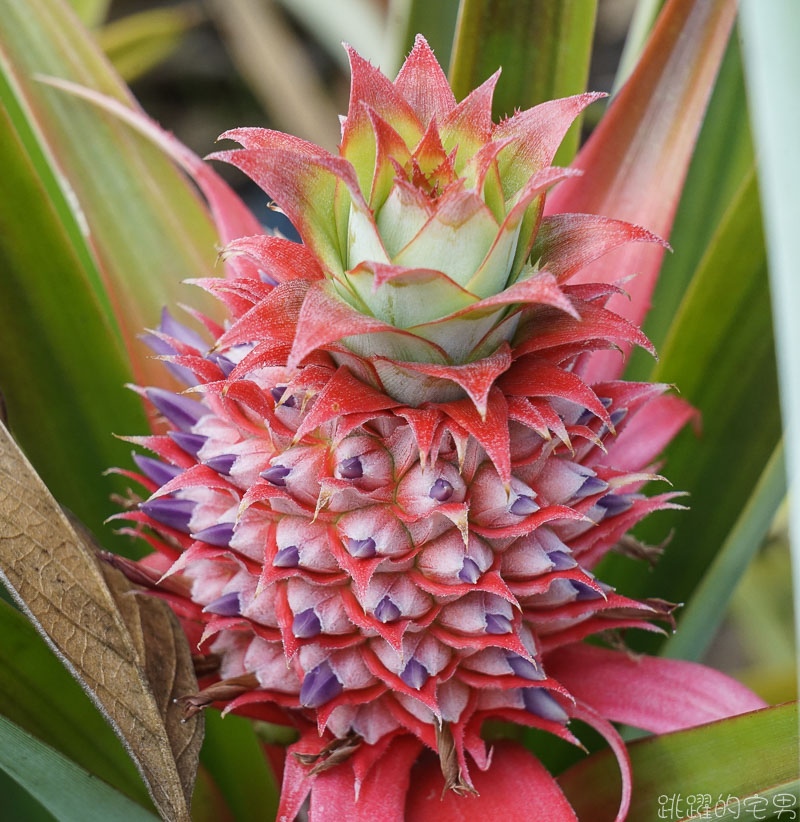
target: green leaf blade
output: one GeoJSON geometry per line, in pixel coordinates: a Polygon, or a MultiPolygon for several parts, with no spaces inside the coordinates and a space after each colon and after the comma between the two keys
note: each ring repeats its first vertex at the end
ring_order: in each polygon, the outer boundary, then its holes
{"type": "MultiPolygon", "coordinates": [[[[566,0],[556,3],[540,0],[522,3],[515,0],[462,0],[450,66],[450,81],[457,99],[462,99],[501,66],[503,70],[494,95],[495,118],[513,114],[515,108],[527,108],[548,100],[580,93],[586,88],[596,13],[596,0],[566,0]]],[[[555,160],[556,165],[568,164],[577,149],[580,127],[577,122],[570,129],[555,160]]]]}
{"type": "MultiPolygon", "coordinates": [[[[791,703],[762,710],[678,732],[636,741],[628,746],[634,773],[634,792],[628,822],[650,822],[661,818],[677,820],[702,817],[702,800],[693,815],[668,810],[664,801],[681,796],[684,812],[689,796],[710,795],[712,809],[719,799],[728,800],[730,818],[749,819],[768,819],[770,809],[775,813],[774,797],[780,793],[796,800],[800,779],[798,768],[797,703],[791,703]],[[754,803],[744,801],[751,796],[764,796],[766,813],[760,813],[754,803]],[[740,816],[733,816],[737,806],[740,816]]],[[[592,756],[562,774],[559,780],[581,819],[612,819],[619,800],[619,778],[617,762],[609,750],[592,756]]]]}
{"type": "MultiPolygon", "coordinates": [[[[676,535],[653,572],[619,557],[610,557],[598,573],[628,596],[660,596],[678,603],[687,601],[746,504],[781,434],[766,266],[755,177],[751,174],[712,241],[676,316],[651,379],[676,385],[684,398],[702,413],[702,435],[687,429],[667,448],[664,472],[677,489],[688,491],[690,511],[663,512],[644,522],[637,534],[647,542],[659,543],[673,527],[676,535]]],[[[641,645],[652,649],[653,641],[642,640],[641,645]]]]}
{"type": "Polygon", "coordinates": [[[112,819],[119,822],[155,822],[155,816],[48,746],[42,743],[5,718],[0,715],[0,768],[23,787],[61,822],[107,822],[112,819]]]}

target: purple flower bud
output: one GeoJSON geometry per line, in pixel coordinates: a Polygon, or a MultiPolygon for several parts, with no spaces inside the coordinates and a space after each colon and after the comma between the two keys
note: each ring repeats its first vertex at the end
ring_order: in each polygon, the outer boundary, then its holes
{"type": "Polygon", "coordinates": [[[498,635],[510,633],[513,627],[511,621],[502,614],[486,613],[485,616],[486,632],[490,634],[498,635]]]}
{"type": "Polygon", "coordinates": [[[445,479],[439,478],[434,482],[429,491],[429,497],[439,502],[445,502],[453,496],[454,489],[451,483],[445,479]]]}
{"type": "Polygon", "coordinates": [[[272,277],[266,272],[262,269],[259,269],[258,272],[259,278],[262,283],[275,287],[280,283],[272,277]]]}
{"type": "Polygon", "coordinates": [[[543,688],[539,687],[521,688],[524,706],[530,712],[546,720],[562,723],[568,722],[568,715],[555,699],[543,688]]]}
{"type": "Polygon", "coordinates": [[[230,474],[231,469],[238,455],[230,454],[221,454],[205,460],[204,464],[219,474],[226,476],[230,474]]]}
{"type": "Polygon", "coordinates": [[[333,672],[328,662],[324,661],[306,674],[302,683],[299,697],[301,705],[308,708],[317,708],[333,699],[341,693],[343,689],[342,684],[333,672]]]}
{"type": "Polygon", "coordinates": [[[577,563],[573,557],[568,553],[564,551],[555,550],[548,553],[548,558],[553,564],[553,571],[558,572],[568,570],[576,567],[577,563]]]}
{"type": "MultiPolygon", "coordinates": [[[[286,394],[287,390],[287,386],[283,385],[279,385],[270,389],[270,393],[276,404],[280,404],[286,394]]],[[[297,405],[294,396],[290,395],[282,402],[282,406],[293,408],[297,405]]]]}
{"type": "Polygon", "coordinates": [[[202,417],[207,415],[209,411],[204,404],[159,388],[146,388],[145,393],[148,398],[158,410],[162,414],[174,425],[184,431],[189,431],[202,417]]]}
{"type": "Polygon", "coordinates": [[[317,636],[322,630],[320,621],[316,613],[313,608],[309,608],[293,616],[292,633],[298,638],[311,638],[317,636]]]}
{"type": "Polygon", "coordinates": [[[346,479],[357,479],[363,477],[363,466],[359,457],[355,456],[344,460],[339,464],[337,470],[341,478],[346,479]]]}
{"type": "MultiPolygon", "coordinates": [[[[595,417],[594,413],[586,409],[581,414],[576,421],[576,425],[586,425],[595,417]]],[[[612,399],[607,397],[600,397],[600,401],[607,410],[612,405],[612,399]]]]}
{"type": "Polygon", "coordinates": [[[163,307],[162,314],[158,330],[165,334],[189,345],[202,352],[208,350],[208,345],[202,336],[187,326],[179,322],[174,318],[166,307],[163,307]]]}
{"type": "Polygon", "coordinates": [[[571,501],[577,501],[607,490],[608,483],[595,476],[589,476],[583,483],[573,496],[571,501]]]}
{"type": "Polygon", "coordinates": [[[506,656],[506,660],[515,676],[535,681],[546,679],[546,674],[536,664],[516,653],[510,653],[506,656]]]}
{"type": "Polygon", "coordinates": [[[240,597],[239,592],[232,592],[223,595],[214,600],[203,608],[203,612],[210,613],[225,617],[240,616],[240,597]]]}
{"type": "MultiPolygon", "coordinates": [[[[152,334],[144,334],[139,337],[156,355],[163,356],[173,356],[178,353],[168,342],[152,334]]],[[[192,386],[197,385],[198,380],[190,369],[179,365],[173,362],[166,362],[165,364],[168,370],[181,382],[188,386],[192,386]]]]}
{"type": "Polygon", "coordinates": [[[398,619],[401,615],[401,611],[388,595],[385,595],[374,609],[374,615],[381,623],[389,623],[398,619]]]}
{"type": "Polygon", "coordinates": [[[361,540],[347,537],[345,545],[348,551],[353,557],[366,559],[374,557],[376,553],[376,545],[375,540],[369,537],[361,540]]]}
{"type": "Polygon", "coordinates": [[[540,507],[531,496],[519,495],[510,507],[509,511],[512,515],[523,517],[528,516],[539,510],[540,507]]]}
{"type": "Polygon", "coordinates": [[[189,433],[178,431],[172,431],[167,434],[179,447],[192,456],[196,457],[199,451],[207,441],[208,437],[198,434],[189,433]]]}
{"type": "Polygon", "coordinates": [[[212,353],[207,356],[207,359],[217,365],[220,369],[225,377],[229,376],[236,366],[234,362],[224,355],[217,353],[212,353]]]}
{"type": "Polygon", "coordinates": [[[142,473],[158,485],[162,486],[182,473],[184,469],[178,466],[170,465],[159,460],[134,453],[132,456],[135,463],[142,473]]]}
{"type": "Polygon", "coordinates": [[[475,561],[469,557],[465,557],[463,561],[462,567],[458,574],[458,578],[465,583],[473,584],[477,582],[481,575],[481,572],[479,567],[475,561]]]}
{"type": "Polygon", "coordinates": [[[296,545],[291,545],[278,550],[272,562],[274,567],[291,568],[297,567],[299,563],[299,551],[296,545]]]}
{"type": "Polygon", "coordinates": [[[160,498],[140,504],[140,509],[153,520],[180,531],[188,532],[190,520],[196,506],[195,502],[191,500],[171,498],[160,498]]]}
{"type": "Polygon", "coordinates": [[[603,598],[603,595],[598,591],[582,582],[574,580],[569,581],[577,593],[577,601],[589,601],[603,598]]]}
{"type": "Polygon", "coordinates": [[[632,507],[633,501],[629,495],[621,494],[608,494],[597,501],[597,505],[605,509],[605,516],[610,517],[615,516],[628,510],[632,507]]]}
{"type": "Polygon", "coordinates": [[[286,483],[285,479],[289,474],[291,470],[288,466],[279,465],[274,465],[261,472],[260,476],[274,486],[279,487],[285,487],[286,483]]]}
{"type": "Polygon", "coordinates": [[[228,547],[233,536],[234,530],[234,523],[230,522],[224,522],[213,525],[191,535],[193,538],[218,547],[228,547]]]}
{"type": "Polygon", "coordinates": [[[420,690],[428,680],[429,674],[426,668],[416,659],[411,658],[400,675],[400,677],[407,686],[416,690],[420,690]]]}
{"type": "Polygon", "coordinates": [[[621,408],[616,410],[610,414],[610,418],[612,425],[616,428],[623,419],[627,416],[628,412],[628,408],[621,408]]]}

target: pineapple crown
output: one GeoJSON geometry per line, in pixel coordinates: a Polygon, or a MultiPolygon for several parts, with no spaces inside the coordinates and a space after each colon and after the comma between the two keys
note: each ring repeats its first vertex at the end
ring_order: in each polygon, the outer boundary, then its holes
{"type": "MultiPolygon", "coordinates": [[[[251,342],[255,324],[273,329],[279,317],[292,319],[287,365],[294,368],[321,347],[338,363],[348,365],[360,380],[410,407],[470,397],[479,415],[485,419],[491,386],[520,357],[540,350],[537,316],[559,313],[563,345],[580,343],[582,303],[605,295],[571,294],[562,287],[577,270],[604,253],[628,241],[661,242],[654,234],[630,224],[591,215],[543,216],[546,189],[579,171],[550,166],[557,148],[576,116],[602,94],[584,94],[543,104],[517,113],[495,126],[492,121],[492,97],[499,71],[458,104],[426,40],[419,35],[394,84],[348,46],[352,75],[351,96],[338,157],[300,139],[264,129],[240,128],[221,135],[239,142],[244,148],[210,155],[245,170],[277,203],[301,233],[302,247],[274,237],[245,237],[228,244],[224,254],[249,257],[275,292],[257,311],[229,330],[218,343],[221,347],[251,342]]],[[[645,337],[629,323],[592,306],[590,318],[607,322],[604,338],[651,347],[645,337]]]]}

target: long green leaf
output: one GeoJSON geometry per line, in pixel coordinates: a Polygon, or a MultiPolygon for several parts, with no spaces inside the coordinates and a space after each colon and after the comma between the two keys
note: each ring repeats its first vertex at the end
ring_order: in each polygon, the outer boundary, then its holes
{"type": "MultiPolygon", "coordinates": [[[[784,819],[790,816],[786,808],[796,807],[800,778],[798,767],[797,704],[792,703],[734,717],[683,731],[640,740],[629,745],[634,774],[633,800],[627,822],[652,822],[659,819],[720,818],[748,820],[773,818],[780,808],[784,808],[784,819]],[[708,804],[713,809],[705,816],[700,815],[708,804]]],[[[619,800],[620,782],[616,760],[609,750],[586,759],[558,777],[580,819],[612,819],[619,800]]]]}
{"type": "Polygon", "coordinates": [[[740,514],[724,543],[695,589],[689,602],[680,617],[680,630],[666,642],[661,652],[663,656],[700,661],[724,618],[727,605],[735,588],[763,541],[786,491],[785,459],[782,441],[774,451],[752,495],[740,514]]]}
{"type": "MultiPolygon", "coordinates": [[[[689,168],[670,237],[674,253],[666,255],[652,298],[653,305],[646,317],[643,328],[657,350],[661,350],[681,301],[719,224],[754,166],[752,143],[744,99],[744,81],[738,37],[734,33],[728,45],[703,123],[689,168]]],[[[629,379],[649,379],[654,366],[652,358],[647,352],[637,349],[632,354],[626,373],[629,379]]]]}
{"type": "Polygon", "coordinates": [[[428,0],[391,0],[388,21],[388,32],[390,40],[383,68],[389,77],[399,69],[403,59],[412,49],[416,34],[421,33],[427,40],[441,65],[446,67],[450,63],[455,29],[459,6],[459,0],[439,0],[433,3],[428,0]]]}
{"type": "Polygon", "coordinates": [[[189,293],[181,283],[184,278],[214,273],[216,236],[207,212],[191,185],[159,150],[109,114],[39,82],[37,74],[61,77],[100,91],[132,105],[132,99],[98,47],[61,0],[0,0],[0,56],[9,86],[35,132],[45,154],[70,191],[69,200],[86,227],[88,244],[97,261],[101,277],[137,377],[162,372],[159,364],[145,360],[147,350],[136,338],[143,328],[156,322],[161,305],[173,305],[189,293]]]}
{"type": "Polygon", "coordinates": [[[133,764],[116,736],[86,695],[21,613],[5,603],[0,603],[0,630],[3,640],[0,644],[0,713],[81,766],[140,803],[151,806],[147,792],[133,764]]]}
{"type": "Polygon", "coordinates": [[[777,351],[781,382],[781,398],[786,434],[789,483],[795,496],[790,511],[790,527],[793,567],[796,624],[800,630],[800,609],[797,598],[800,593],[800,509],[796,495],[800,486],[800,362],[797,355],[800,350],[800,285],[798,281],[796,241],[800,209],[797,193],[800,188],[800,160],[795,139],[800,131],[800,110],[796,103],[796,81],[800,73],[800,54],[796,48],[800,33],[800,7],[792,0],[776,0],[767,4],[745,0],[742,4],[742,26],[746,72],[755,140],[759,150],[774,313],[776,322],[777,351]]]}
{"type": "MultiPolygon", "coordinates": [[[[501,66],[503,70],[494,96],[494,115],[511,115],[515,108],[526,108],[547,100],[579,93],[585,90],[587,80],[596,12],[596,0],[565,0],[555,3],[550,0],[530,0],[524,3],[513,0],[462,0],[450,66],[451,84],[457,99],[461,99],[501,66]]],[[[578,145],[579,125],[575,124],[565,138],[555,162],[563,165],[570,161],[578,145]]]]}
{"type": "Polygon", "coordinates": [[[632,72],[641,55],[653,25],[663,4],[664,0],[637,0],[629,26],[624,45],[617,69],[611,94],[615,94],[626,81],[632,72]]]}
{"type": "Polygon", "coordinates": [[[277,812],[279,789],[251,722],[243,718],[231,715],[223,718],[217,713],[209,712],[206,716],[206,739],[201,754],[201,762],[212,776],[234,817],[237,822],[262,822],[273,818],[277,812]]]}
{"type": "Polygon", "coordinates": [[[54,817],[21,786],[0,769],[0,794],[3,798],[3,809],[10,819],[19,819],[28,822],[54,822],[54,817]]]}
{"type": "Polygon", "coordinates": [[[98,41],[116,69],[128,83],[141,76],[172,54],[179,46],[186,32],[204,18],[200,10],[194,3],[184,3],[173,7],[150,9],[130,14],[107,24],[98,33],[98,41]]]}
{"type": "Polygon", "coordinates": [[[60,822],[155,822],[155,816],[48,746],[33,737],[4,717],[0,716],[0,768],[26,789],[60,822]]]}
{"type": "Polygon", "coordinates": [[[31,134],[16,128],[11,121],[16,113],[0,72],[0,97],[8,106],[0,109],[0,165],[4,171],[0,189],[0,251],[3,261],[2,297],[0,303],[0,388],[5,398],[10,426],[55,495],[95,531],[100,530],[104,519],[114,511],[107,497],[116,484],[103,480],[102,471],[126,458],[127,448],[110,436],[113,426],[122,431],[143,430],[146,423],[139,401],[121,386],[133,376],[107,302],[93,277],[99,276],[63,193],[31,134]]]}
{"type": "Polygon", "coordinates": [[[776,378],[765,258],[755,177],[751,175],[727,214],[681,304],[652,378],[677,385],[683,397],[702,413],[702,434],[698,437],[692,430],[683,431],[667,450],[665,472],[677,488],[689,492],[690,511],[669,511],[653,516],[644,523],[638,534],[648,542],[660,542],[672,527],[676,535],[653,572],[622,557],[611,557],[600,574],[630,596],[656,595],[678,602],[687,601],[744,508],[780,436],[776,378]]]}
{"type": "Polygon", "coordinates": [[[37,81],[37,73],[67,78],[132,104],[132,99],[98,47],[63,0],[0,0],[0,123],[3,160],[2,248],[6,262],[0,302],[0,382],[15,433],[56,495],[96,532],[112,509],[106,498],[116,485],[100,477],[104,469],[125,459],[125,449],[111,439],[111,433],[139,433],[146,427],[138,401],[121,387],[127,381],[149,382],[163,371],[136,338],[144,327],[156,324],[161,304],[174,304],[189,294],[181,279],[213,273],[215,236],[208,214],[192,186],[159,150],[109,114],[37,81]]]}
{"type": "Polygon", "coordinates": [[[112,0],[69,0],[70,4],[83,23],[90,27],[95,27],[102,23],[106,17],[112,0]]]}

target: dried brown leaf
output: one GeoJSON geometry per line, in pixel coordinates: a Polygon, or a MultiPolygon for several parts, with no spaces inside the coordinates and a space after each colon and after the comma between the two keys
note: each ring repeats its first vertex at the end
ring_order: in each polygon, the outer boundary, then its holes
{"type": "Polygon", "coordinates": [[[164,601],[138,593],[120,572],[97,561],[90,538],[83,530],[78,534],[2,424],[0,428],[0,577],[41,633],[109,721],[139,769],[158,810],[167,822],[188,822],[190,802],[204,729],[201,716],[182,723],[182,713],[174,698],[197,690],[189,647],[174,615],[164,601]]]}

